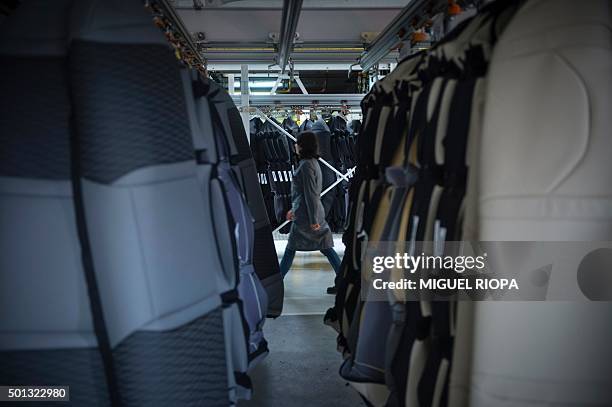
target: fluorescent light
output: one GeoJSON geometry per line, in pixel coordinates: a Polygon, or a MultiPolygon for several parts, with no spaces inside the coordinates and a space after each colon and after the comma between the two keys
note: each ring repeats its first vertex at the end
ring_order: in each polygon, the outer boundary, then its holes
{"type": "MultiPolygon", "coordinates": [[[[271,88],[275,85],[276,81],[259,81],[253,82],[249,81],[249,87],[252,88],[271,88]]],[[[235,80],[234,84],[234,88],[240,88],[240,82],[235,80]]]]}

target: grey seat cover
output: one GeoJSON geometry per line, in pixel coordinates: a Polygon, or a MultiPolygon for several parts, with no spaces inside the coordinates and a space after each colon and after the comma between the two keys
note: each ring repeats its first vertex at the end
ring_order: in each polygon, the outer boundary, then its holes
{"type": "MultiPolygon", "coordinates": [[[[191,124],[194,145],[198,158],[198,168],[213,166],[216,179],[202,181],[206,183],[210,182],[218,185],[222,191],[228,206],[229,224],[235,243],[235,247],[229,247],[224,250],[233,257],[227,266],[233,268],[238,267],[240,271],[238,290],[243,306],[243,312],[249,327],[249,355],[250,367],[269,351],[262,331],[267,311],[267,295],[253,268],[254,227],[251,212],[230,164],[229,143],[218,113],[208,100],[207,94],[210,89],[210,80],[198,77],[196,73],[189,74],[185,71],[183,77],[186,94],[194,100],[187,105],[192,117],[191,124]]],[[[220,244],[232,242],[229,240],[220,244]]]]}
{"type": "Polygon", "coordinates": [[[42,385],[70,385],[73,406],[107,406],[108,399],[103,366],[93,329],[84,276],[81,266],[70,178],[70,137],[69,128],[70,106],[67,75],[65,71],[70,1],[45,1],[31,0],[22,4],[0,26],[0,192],[0,383],[7,385],[37,384],[42,385]]]}
{"type": "Polygon", "coordinates": [[[139,1],[78,1],[73,13],[73,37],[69,57],[70,83],[74,109],[74,128],[78,149],[78,172],[89,242],[115,368],[117,384],[122,403],[143,405],[167,405],[179,403],[185,405],[227,405],[234,396],[234,371],[244,373],[246,347],[239,303],[221,304],[221,295],[234,289],[237,283],[235,270],[224,268],[222,263],[227,254],[222,253],[216,242],[229,236],[215,234],[226,230],[213,221],[223,222],[226,207],[218,192],[205,189],[198,180],[184,92],[178,64],[163,36],[152,23],[151,16],[139,1]]]}
{"type": "Polygon", "coordinates": [[[211,81],[209,85],[208,101],[217,110],[228,143],[231,163],[251,211],[254,225],[254,252],[253,263],[255,271],[266,291],[268,298],[268,316],[273,317],[279,316],[282,311],[284,288],[280,272],[269,221],[259,185],[255,163],[239,113],[231,98],[221,86],[211,81]]]}

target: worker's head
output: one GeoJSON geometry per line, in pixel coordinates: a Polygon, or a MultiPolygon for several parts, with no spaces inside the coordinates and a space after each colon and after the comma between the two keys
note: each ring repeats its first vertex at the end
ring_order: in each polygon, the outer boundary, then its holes
{"type": "Polygon", "coordinates": [[[319,149],[316,135],[310,131],[305,131],[300,133],[297,137],[296,150],[301,159],[318,158],[319,149]]]}

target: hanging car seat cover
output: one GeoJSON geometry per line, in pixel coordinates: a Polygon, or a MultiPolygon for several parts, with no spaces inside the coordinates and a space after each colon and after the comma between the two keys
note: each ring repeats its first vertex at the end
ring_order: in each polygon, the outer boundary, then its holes
{"type": "MultiPolygon", "coordinates": [[[[612,16],[609,2],[595,0],[587,2],[534,0],[526,3],[501,36],[493,54],[488,79],[480,158],[479,206],[480,240],[513,241],[610,241],[612,237],[612,205],[610,121],[612,58],[610,43],[612,16]]],[[[505,405],[518,405],[528,399],[533,406],[566,405],[571,406],[611,404],[612,367],[607,361],[611,360],[612,314],[609,304],[597,303],[477,303],[475,311],[474,349],[470,405],[476,406],[505,405]],[[526,372],[530,372],[528,381],[518,380],[526,372]],[[504,343],[503,352],[496,344],[504,343]]],[[[521,269],[531,269],[536,259],[528,253],[517,253],[513,265],[521,269]]]]}
{"type": "Polygon", "coordinates": [[[384,241],[431,240],[440,235],[447,239],[455,239],[460,233],[460,212],[466,187],[467,169],[465,164],[473,95],[479,77],[484,75],[491,47],[513,8],[509,1],[484,8],[480,16],[458,26],[457,30],[427,53],[417,54],[401,64],[382,81],[376,84],[363,102],[364,123],[357,147],[358,156],[356,181],[362,184],[352,192],[355,202],[351,212],[347,250],[353,259],[350,265],[344,260],[335,312],[342,313],[340,342],[349,353],[339,372],[344,378],[358,383],[357,390],[373,404],[384,403],[389,406],[430,405],[448,405],[449,385],[452,366],[455,329],[454,303],[404,302],[403,297],[389,296],[390,303],[384,306],[349,298],[351,291],[361,285],[351,275],[361,268],[362,255],[368,242],[384,241]],[[411,182],[402,167],[415,171],[411,182]],[[384,383],[389,387],[387,393],[376,383],[384,383]]]}
{"type": "Polygon", "coordinates": [[[311,129],[313,125],[313,121],[309,119],[307,119],[301,123],[299,129],[300,132],[306,131],[311,129]]]}
{"type": "Polygon", "coordinates": [[[200,77],[197,72],[191,72],[190,76],[184,71],[183,80],[186,95],[194,99],[192,104],[188,103],[188,110],[192,124],[192,136],[198,162],[198,174],[205,174],[212,162],[212,174],[208,177],[200,175],[201,184],[210,183],[211,190],[223,204],[214,206],[226,210],[210,213],[213,219],[227,219],[215,228],[218,245],[223,247],[221,252],[227,274],[241,270],[237,289],[224,295],[226,305],[235,301],[244,317],[242,325],[235,323],[232,329],[237,333],[244,332],[245,336],[241,342],[239,333],[233,337],[233,344],[229,345],[235,354],[233,359],[242,363],[233,367],[236,371],[237,396],[241,398],[250,398],[250,381],[244,372],[264,357],[268,350],[262,330],[267,307],[267,296],[254,272],[252,264],[253,252],[253,219],[230,163],[231,145],[228,141],[225,132],[228,127],[224,126],[215,104],[210,102],[208,97],[211,82],[200,77]],[[243,356],[243,350],[248,350],[248,362],[243,356]]]}
{"type": "Polygon", "coordinates": [[[207,95],[210,105],[214,107],[218,115],[228,142],[230,158],[232,165],[232,169],[240,182],[240,186],[249,206],[253,218],[254,228],[253,266],[256,273],[268,296],[267,316],[276,317],[281,314],[284,294],[284,289],[276,255],[276,251],[261,190],[257,178],[257,169],[238,111],[231,98],[224,89],[212,81],[207,81],[208,91],[207,95]],[[236,150],[232,151],[232,144],[236,150]]]}
{"type": "Polygon", "coordinates": [[[71,113],[66,65],[70,8],[70,1],[40,1],[32,0],[19,5],[11,15],[3,18],[0,35],[0,169],[0,282],[0,383],[11,386],[35,383],[42,386],[67,385],[71,387],[70,397],[73,405],[109,406],[109,400],[103,360],[98,348],[88,299],[85,278],[79,259],[79,245],[72,197],[69,118],[71,113]]]}
{"type": "MultiPolygon", "coordinates": [[[[341,116],[332,116],[329,126],[331,134],[330,147],[330,151],[332,159],[331,163],[341,174],[348,174],[349,180],[352,176],[352,173],[347,172],[355,166],[353,154],[349,146],[349,135],[346,122],[341,116]]],[[[333,197],[330,210],[326,219],[333,233],[343,233],[347,222],[348,206],[349,199],[348,192],[349,184],[347,180],[342,180],[339,184],[327,193],[333,197]]],[[[336,174],[336,179],[340,178],[336,174]]]]}
{"type": "MultiPolygon", "coordinates": [[[[317,119],[309,130],[315,133],[317,137],[319,148],[319,156],[329,163],[333,161],[333,157],[331,154],[330,140],[331,136],[329,128],[323,119],[317,119]]],[[[336,179],[336,175],[332,170],[322,163],[318,162],[322,173],[322,190],[327,189],[336,179]]],[[[333,205],[334,197],[332,194],[326,194],[321,197],[326,216],[327,216],[333,205]]]]}
{"type": "MultiPolygon", "coordinates": [[[[278,130],[270,121],[280,125],[276,120],[270,118],[259,126],[258,132],[255,136],[259,147],[261,162],[259,170],[260,174],[260,185],[271,226],[274,230],[286,220],[286,214],[291,207],[291,200],[290,196],[292,175],[295,159],[291,142],[285,134],[278,130]]],[[[279,233],[285,234],[289,232],[290,223],[279,230],[279,233]]]]}
{"type": "Polygon", "coordinates": [[[227,338],[243,338],[233,346],[244,346],[244,335],[227,327],[243,323],[237,303],[223,311],[221,294],[235,288],[237,275],[224,274],[218,250],[210,236],[215,234],[210,213],[221,204],[204,195],[197,176],[184,91],[177,62],[163,36],[152,23],[150,14],[139,2],[79,1],[73,14],[74,25],[69,67],[71,92],[74,109],[75,152],[78,159],[74,174],[82,203],[82,218],[88,232],[85,236],[92,255],[91,272],[97,282],[115,367],[114,371],[121,400],[130,404],[168,404],[180,393],[186,404],[201,403],[204,397],[207,405],[228,405],[235,367],[242,363],[230,357],[227,338]],[[160,371],[164,379],[160,381],[157,376],[142,372],[160,371]],[[186,361],[178,367],[175,360],[186,361]]]}
{"type": "Polygon", "coordinates": [[[254,242],[253,221],[250,211],[230,164],[230,147],[216,105],[209,103],[207,96],[209,89],[207,80],[203,80],[193,71],[190,76],[186,70],[183,74],[183,85],[188,98],[188,110],[192,127],[193,143],[198,157],[198,169],[202,183],[206,184],[211,177],[215,179],[222,193],[227,209],[228,239],[222,242],[236,242],[224,250],[230,260],[227,267],[235,272],[236,267],[241,271],[237,289],[248,328],[246,338],[250,361],[259,360],[267,353],[267,346],[262,330],[267,308],[267,296],[254,272],[252,263],[254,242]],[[212,175],[209,174],[212,162],[212,175]],[[190,96],[194,101],[189,103],[190,96]]]}
{"type": "Polygon", "coordinates": [[[254,241],[253,218],[235,175],[231,169],[229,161],[228,146],[224,141],[225,136],[224,131],[219,122],[220,117],[215,105],[212,109],[210,118],[213,123],[213,135],[218,141],[219,162],[217,168],[219,178],[222,182],[235,224],[234,234],[238,243],[238,255],[240,271],[240,282],[237,289],[244,304],[244,312],[250,329],[249,342],[249,357],[251,361],[258,359],[268,351],[267,343],[263,336],[263,325],[267,314],[268,302],[268,297],[253,267],[253,253],[254,241]]]}

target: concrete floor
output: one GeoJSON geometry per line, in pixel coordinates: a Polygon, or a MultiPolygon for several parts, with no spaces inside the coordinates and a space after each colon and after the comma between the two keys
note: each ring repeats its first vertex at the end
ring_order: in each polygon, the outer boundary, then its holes
{"type": "Polygon", "coordinates": [[[322,315],[292,315],[266,321],[265,331],[269,344],[271,354],[250,372],[254,390],[252,400],[238,402],[238,407],[315,407],[319,406],[352,407],[365,406],[356,391],[348,386],[338,373],[342,359],[336,348],[336,336],[334,330],[322,324],[322,315]]]}
{"type": "Polygon", "coordinates": [[[318,252],[297,252],[292,267],[284,279],[285,287],[285,293],[283,309],[283,315],[287,316],[292,315],[324,315],[327,309],[333,306],[334,302],[334,296],[326,294],[326,288],[334,284],[334,274],[330,265],[325,257],[318,252]]]}
{"type": "Polygon", "coordinates": [[[328,308],[333,305],[334,296],[325,294],[326,287],[332,285],[334,275],[324,256],[317,252],[311,253],[298,253],[293,267],[285,279],[285,299],[283,315],[275,320],[267,320],[263,330],[269,343],[270,355],[250,372],[254,390],[252,400],[239,402],[239,407],[316,407],[320,406],[351,407],[365,406],[356,391],[348,386],[338,373],[342,358],[336,350],[336,332],[323,324],[323,315],[328,308]]]}

